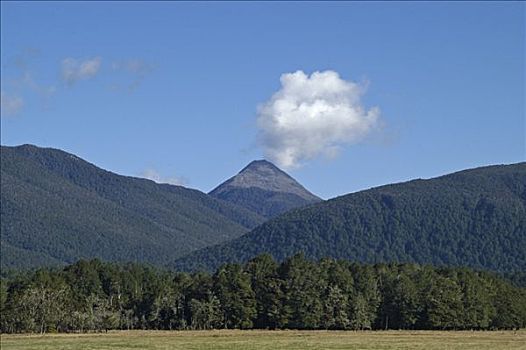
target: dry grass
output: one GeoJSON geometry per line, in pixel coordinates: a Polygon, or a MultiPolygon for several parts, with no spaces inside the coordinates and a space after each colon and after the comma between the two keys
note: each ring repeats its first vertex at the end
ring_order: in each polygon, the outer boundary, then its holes
{"type": "Polygon", "coordinates": [[[78,334],[36,335],[1,335],[1,350],[15,350],[99,350],[116,349],[169,350],[187,349],[191,350],[224,349],[256,350],[285,349],[301,350],[316,349],[376,349],[423,349],[427,350],[444,349],[502,350],[526,349],[526,331],[470,332],[410,331],[347,332],[342,331],[255,331],[217,330],[213,331],[117,331],[106,334],[78,334]]]}

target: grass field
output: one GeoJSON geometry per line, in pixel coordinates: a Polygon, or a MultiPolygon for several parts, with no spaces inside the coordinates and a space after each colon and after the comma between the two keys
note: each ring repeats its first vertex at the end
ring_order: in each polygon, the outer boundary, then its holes
{"type": "Polygon", "coordinates": [[[193,349],[205,350],[238,349],[243,350],[290,349],[298,350],[317,349],[444,349],[502,350],[526,349],[526,330],[517,331],[481,332],[400,331],[356,332],[346,331],[252,331],[219,330],[215,331],[119,331],[106,334],[80,334],[36,335],[1,335],[1,350],[34,350],[38,349],[61,350],[80,350],[137,349],[152,350],[193,349]]]}

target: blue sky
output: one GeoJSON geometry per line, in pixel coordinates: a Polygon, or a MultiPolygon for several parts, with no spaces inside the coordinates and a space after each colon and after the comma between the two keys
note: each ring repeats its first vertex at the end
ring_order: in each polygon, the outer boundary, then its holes
{"type": "Polygon", "coordinates": [[[524,161],[526,157],[525,94],[525,2],[416,3],[412,2],[337,3],[307,2],[274,3],[70,2],[1,2],[1,83],[2,95],[1,144],[5,145],[32,144],[63,149],[106,169],[125,175],[159,177],[163,181],[181,181],[190,186],[207,192],[251,161],[266,156],[278,162],[285,153],[294,155],[286,167],[292,175],[313,192],[326,198],[388,183],[435,176],[470,167],[524,161]],[[276,107],[292,101],[305,104],[305,118],[301,109],[282,110],[276,107]],[[322,102],[322,115],[301,98],[309,95],[322,102]],[[290,122],[289,129],[279,129],[274,122],[280,118],[290,122]],[[296,91],[279,81],[282,75],[297,87],[296,91]],[[326,90],[338,84],[345,93],[326,90]],[[365,121],[371,111],[376,111],[374,120],[365,121]],[[314,80],[316,70],[323,79],[314,80]]]}

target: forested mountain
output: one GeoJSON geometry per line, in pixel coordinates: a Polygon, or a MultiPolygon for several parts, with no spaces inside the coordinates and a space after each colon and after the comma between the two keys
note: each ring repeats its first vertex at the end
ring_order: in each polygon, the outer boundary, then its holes
{"type": "Polygon", "coordinates": [[[313,262],[298,254],[279,264],[268,255],[260,255],[244,265],[228,264],[221,267],[212,275],[207,273],[189,274],[156,270],[141,264],[111,264],[98,261],[81,261],[58,270],[41,269],[35,272],[20,274],[0,281],[0,332],[72,332],[115,329],[249,329],[422,329],[516,329],[526,326],[526,289],[514,287],[508,282],[488,272],[479,272],[464,268],[440,268],[410,264],[384,264],[366,265],[330,259],[313,262]]]}
{"type": "Polygon", "coordinates": [[[73,155],[59,150],[26,145],[15,147],[1,147],[1,268],[27,267],[74,262],[80,258],[99,258],[111,261],[137,261],[162,264],[190,251],[237,237],[264,221],[262,216],[233,204],[212,197],[199,191],[166,184],[158,184],[149,180],[118,175],[101,169],[73,155]]]}
{"type": "Polygon", "coordinates": [[[526,162],[517,164],[483,167],[459,172],[427,180],[417,180],[375,188],[343,196],[301,209],[293,210],[265,223],[239,238],[229,242],[197,251],[176,261],[173,266],[185,270],[202,269],[212,270],[227,262],[244,262],[261,253],[268,252],[280,261],[298,252],[303,252],[310,258],[330,257],[370,263],[385,262],[414,262],[422,264],[466,266],[503,272],[525,271],[526,267],[526,162]]]}
{"type": "Polygon", "coordinates": [[[309,192],[294,179],[271,163],[265,160],[254,161],[241,170],[238,174],[224,182],[209,193],[211,196],[240,205],[253,211],[267,218],[271,218],[283,213],[291,209],[300,207],[319,202],[322,200],[309,192]]]}

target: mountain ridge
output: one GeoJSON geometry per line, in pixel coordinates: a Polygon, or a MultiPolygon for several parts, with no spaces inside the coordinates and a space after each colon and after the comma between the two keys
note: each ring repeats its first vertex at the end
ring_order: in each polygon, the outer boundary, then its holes
{"type": "Polygon", "coordinates": [[[498,271],[517,271],[526,267],[526,162],[508,165],[497,165],[464,170],[426,180],[418,179],[396,184],[386,185],[341,196],[303,208],[292,210],[259,226],[250,232],[232,241],[199,250],[174,262],[171,266],[185,270],[213,269],[225,262],[245,262],[253,256],[263,253],[269,253],[279,260],[302,251],[309,257],[316,259],[327,257],[354,260],[367,263],[388,262],[410,262],[439,265],[465,266],[498,271]]]}
{"type": "Polygon", "coordinates": [[[213,198],[202,192],[180,186],[161,184],[145,179],[119,175],[100,168],[72,154],[53,148],[42,148],[32,145],[1,146],[1,217],[2,267],[40,266],[43,261],[52,264],[59,261],[67,264],[81,258],[101,258],[112,261],[140,261],[159,264],[199,248],[241,235],[265,220],[259,215],[237,205],[213,198]]]}

